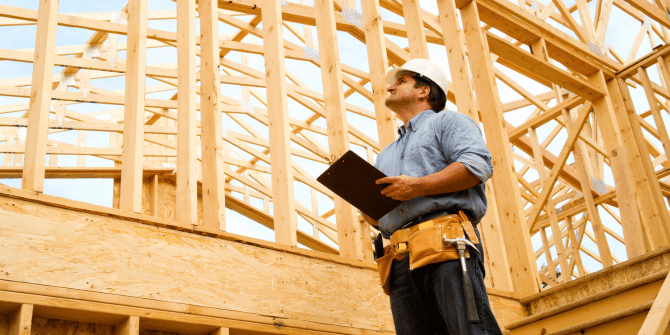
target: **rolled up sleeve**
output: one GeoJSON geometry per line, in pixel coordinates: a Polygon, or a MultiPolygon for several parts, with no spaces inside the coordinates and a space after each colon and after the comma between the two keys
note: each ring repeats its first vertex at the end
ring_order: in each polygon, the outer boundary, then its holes
{"type": "Polygon", "coordinates": [[[444,119],[441,143],[443,153],[450,162],[460,162],[483,183],[491,177],[493,170],[491,159],[491,155],[485,144],[483,136],[480,129],[472,119],[465,115],[461,114],[457,114],[452,117],[444,119]]]}

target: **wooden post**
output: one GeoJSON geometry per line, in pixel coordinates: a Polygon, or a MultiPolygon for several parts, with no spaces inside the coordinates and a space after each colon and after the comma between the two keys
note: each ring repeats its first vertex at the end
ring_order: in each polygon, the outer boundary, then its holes
{"type": "Polygon", "coordinates": [[[465,40],[468,46],[470,70],[474,79],[475,88],[482,113],[483,124],[489,148],[491,152],[494,169],[492,180],[508,258],[514,291],[522,295],[529,295],[537,292],[538,288],[535,282],[536,265],[532,253],[532,247],[524,219],[525,215],[521,212],[518,202],[521,198],[516,175],[512,168],[513,166],[508,135],[504,125],[502,110],[494,77],[494,72],[489,50],[480,22],[476,3],[472,1],[461,8],[461,16],[464,30],[465,40]]]}
{"type": "Polygon", "coordinates": [[[273,88],[267,91],[269,139],[270,141],[272,186],[273,198],[275,242],[291,245],[297,245],[297,219],[295,209],[295,205],[292,162],[290,152],[290,136],[285,68],[281,6],[279,0],[265,0],[262,11],[266,86],[273,88]]]}
{"type": "Polygon", "coordinates": [[[151,178],[151,215],[157,217],[158,217],[159,208],[158,207],[159,198],[158,196],[159,184],[159,180],[158,175],[154,175],[151,178]]]}
{"type": "Polygon", "coordinates": [[[649,231],[649,235],[652,239],[653,248],[658,248],[668,245],[667,222],[670,222],[670,218],[663,199],[658,181],[650,161],[649,154],[630,95],[624,79],[619,78],[608,82],[607,86],[614,106],[615,114],[627,154],[627,160],[633,176],[636,194],[639,199],[638,204],[640,206],[645,228],[649,231]]]}
{"type": "MultiPolygon", "coordinates": [[[[326,116],[328,140],[331,162],[335,162],[340,157],[349,150],[349,133],[344,98],[344,92],[342,84],[342,76],[334,13],[334,5],[333,0],[315,0],[314,4],[316,16],[316,23],[319,45],[319,58],[322,78],[324,97],[324,107],[326,116]]],[[[339,252],[342,257],[363,259],[363,249],[356,234],[360,235],[360,226],[354,208],[338,196],[334,196],[339,252]]]]}
{"type": "Polygon", "coordinates": [[[640,220],[640,213],[635,195],[635,183],[631,174],[629,164],[626,160],[625,148],[621,146],[621,132],[614,115],[613,98],[619,96],[618,92],[610,92],[602,70],[588,77],[589,82],[598,88],[609,93],[593,102],[593,107],[596,118],[600,126],[604,147],[610,155],[610,164],[616,188],[617,195],[627,253],[629,259],[644,254],[646,249],[642,236],[642,224],[640,220]]]}
{"type": "Polygon", "coordinates": [[[13,313],[9,315],[8,322],[8,335],[31,335],[31,328],[33,313],[33,305],[29,304],[21,304],[21,306],[13,313]]]}
{"type": "Polygon", "coordinates": [[[365,39],[367,47],[368,58],[375,111],[380,149],[383,149],[395,140],[397,135],[394,114],[386,107],[385,102],[388,95],[387,88],[386,75],[388,63],[385,40],[381,15],[381,10],[379,4],[379,0],[367,0],[361,2],[362,13],[365,30],[365,39]]]}
{"type": "Polygon", "coordinates": [[[221,327],[211,332],[209,335],[229,335],[229,328],[225,328],[221,327]]]}
{"type": "Polygon", "coordinates": [[[488,203],[487,213],[482,219],[479,225],[486,254],[486,259],[488,267],[486,273],[490,277],[491,287],[505,291],[513,291],[507,256],[496,203],[492,187],[492,183],[490,179],[486,183],[486,196],[488,203]]]}
{"type": "Polygon", "coordinates": [[[197,149],[196,143],[197,137],[196,84],[196,11],[195,2],[190,0],[177,0],[177,48],[179,65],[178,70],[178,119],[177,124],[178,128],[177,149],[176,215],[178,221],[197,225],[197,181],[196,177],[197,149]]]}
{"type": "Polygon", "coordinates": [[[146,51],[148,12],[148,2],[141,0],[130,0],[128,6],[129,15],[127,41],[128,46],[127,55],[125,91],[125,103],[122,160],[121,188],[120,193],[120,209],[140,213],[142,209],[143,148],[144,144],[144,120],[146,69],[146,51]]]}
{"type": "Polygon", "coordinates": [[[201,45],[201,71],[200,76],[201,84],[200,88],[201,96],[200,102],[201,112],[202,177],[203,219],[204,226],[211,228],[225,230],[225,181],[223,161],[224,156],[222,135],[223,129],[219,98],[220,94],[219,49],[218,8],[218,2],[214,0],[201,0],[198,6],[200,21],[201,45]]]}
{"type": "Polygon", "coordinates": [[[453,84],[450,88],[454,92],[459,112],[467,115],[476,122],[479,123],[479,117],[477,111],[477,105],[473,93],[474,92],[467,65],[464,38],[462,30],[460,29],[454,1],[446,0],[437,0],[440,22],[444,36],[451,36],[444,39],[451,76],[453,84]]]}
{"type": "Polygon", "coordinates": [[[430,59],[427,46],[425,33],[419,0],[402,0],[403,12],[405,22],[405,26],[407,30],[407,36],[409,44],[410,54],[412,58],[419,58],[430,59]]]}
{"type": "Polygon", "coordinates": [[[647,250],[644,239],[644,233],[637,204],[635,193],[635,186],[632,180],[630,180],[631,173],[629,165],[625,160],[628,156],[625,151],[625,146],[621,146],[611,151],[610,157],[610,161],[615,182],[621,222],[628,259],[640,256],[651,250],[647,250]]]}
{"type": "Polygon", "coordinates": [[[28,125],[25,149],[25,162],[22,177],[22,189],[38,192],[43,192],[49,115],[52,90],[54,64],[58,8],[59,0],[40,0],[38,14],[36,38],[28,115],[28,125]]]}
{"type": "Polygon", "coordinates": [[[139,326],[140,320],[138,316],[130,316],[115,326],[115,335],[139,335],[139,326]]]}

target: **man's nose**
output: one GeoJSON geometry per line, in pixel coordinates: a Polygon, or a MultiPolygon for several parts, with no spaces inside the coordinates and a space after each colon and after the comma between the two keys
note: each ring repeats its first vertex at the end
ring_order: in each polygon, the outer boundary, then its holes
{"type": "Polygon", "coordinates": [[[387,88],[387,91],[390,92],[395,89],[395,84],[390,86],[387,88]]]}

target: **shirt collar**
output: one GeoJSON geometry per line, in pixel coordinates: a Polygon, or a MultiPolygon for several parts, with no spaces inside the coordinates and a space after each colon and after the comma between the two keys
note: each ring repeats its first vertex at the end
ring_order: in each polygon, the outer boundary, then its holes
{"type": "MultiPolygon", "coordinates": [[[[412,129],[412,131],[416,131],[419,127],[422,122],[436,112],[431,109],[429,109],[425,111],[418,114],[411,119],[408,123],[408,127],[412,129]]],[[[405,126],[399,126],[398,131],[399,135],[402,137],[406,132],[405,126]]]]}

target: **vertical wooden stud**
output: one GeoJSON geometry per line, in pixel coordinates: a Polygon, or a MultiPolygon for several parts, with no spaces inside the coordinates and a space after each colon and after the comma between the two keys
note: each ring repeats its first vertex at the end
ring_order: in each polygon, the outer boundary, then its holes
{"type": "Polygon", "coordinates": [[[445,36],[451,36],[451,38],[445,38],[444,41],[447,53],[450,72],[453,83],[451,87],[456,97],[457,106],[459,112],[467,115],[476,122],[479,123],[479,117],[477,111],[477,105],[473,94],[474,90],[468,71],[468,66],[466,60],[466,56],[464,38],[462,29],[460,29],[455,5],[454,1],[446,0],[437,0],[441,27],[445,36]]]}
{"type": "Polygon", "coordinates": [[[151,215],[157,217],[158,217],[159,207],[158,209],[159,196],[158,198],[159,186],[159,180],[158,175],[154,175],[151,179],[152,184],[151,185],[151,215]]]}
{"type": "Polygon", "coordinates": [[[397,135],[394,114],[386,107],[385,102],[388,95],[387,88],[386,75],[388,64],[379,0],[367,0],[361,2],[362,12],[365,30],[365,39],[367,47],[368,58],[373,96],[373,100],[375,111],[380,149],[386,147],[395,140],[397,135]]]}
{"type": "Polygon", "coordinates": [[[140,318],[137,316],[130,316],[115,326],[115,335],[139,335],[139,328],[140,318]]]}
{"type": "Polygon", "coordinates": [[[25,152],[26,157],[22,177],[22,189],[38,192],[43,192],[49,117],[53,77],[53,68],[54,64],[58,8],[59,0],[40,0],[39,3],[36,38],[31,86],[31,91],[28,115],[28,125],[25,152]]]}
{"type": "Polygon", "coordinates": [[[632,181],[629,177],[622,177],[631,175],[630,166],[624,161],[628,156],[625,151],[625,147],[622,146],[613,150],[610,155],[610,160],[612,168],[612,173],[614,177],[616,186],[617,200],[619,204],[619,211],[621,215],[621,222],[628,259],[630,259],[644,254],[648,251],[645,246],[643,229],[635,197],[635,187],[632,181]]]}
{"type": "Polygon", "coordinates": [[[461,8],[461,16],[463,25],[465,40],[468,46],[469,63],[482,115],[484,129],[491,152],[494,169],[492,180],[497,205],[502,224],[502,230],[508,258],[514,291],[523,295],[529,295],[538,291],[535,282],[536,267],[532,253],[532,247],[524,218],[526,216],[520,210],[519,202],[520,196],[516,175],[513,168],[509,139],[505,128],[502,113],[502,107],[498,97],[498,91],[495,83],[493,67],[488,46],[480,23],[475,0],[461,8]]]}
{"type": "Polygon", "coordinates": [[[220,62],[219,52],[218,2],[214,0],[201,0],[198,6],[200,21],[201,45],[201,84],[200,88],[201,96],[200,102],[201,108],[201,135],[202,157],[202,178],[203,218],[204,226],[217,229],[225,230],[225,181],[223,161],[224,154],[223,149],[223,128],[219,97],[221,88],[219,66],[220,62]]]}
{"type": "Polygon", "coordinates": [[[488,203],[486,215],[482,219],[479,225],[480,231],[486,253],[486,262],[488,266],[486,273],[490,277],[491,287],[505,291],[512,291],[513,289],[505,247],[504,240],[501,230],[497,207],[493,192],[491,179],[486,182],[486,196],[488,203]]]}
{"type": "Polygon", "coordinates": [[[124,121],[120,202],[120,209],[141,213],[142,207],[142,187],[143,165],[145,88],[146,78],[146,51],[148,12],[148,2],[141,0],[129,0],[128,9],[129,14],[127,42],[128,46],[127,55],[125,91],[125,102],[124,121]]]}
{"type": "Polygon", "coordinates": [[[596,87],[609,93],[593,102],[593,107],[601,132],[604,147],[610,155],[610,164],[615,184],[626,245],[627,254],[629,259],[642,254],[646,252],[643,236],[642,225],[640,214],[635,194],[635,182],[626,158],[625,148],[622,146],[621,131],[614,114],[613,99],[620,96],[618,92],[611,92],[610,88],[617,85],[608,85],[601,70],[588,78],[590,83],[596,87]]]}
{"type": "Polygon", "coordinates": [[[420,58],[429,59],[429,54],[427,46],[425,33],[419,0],[402,0],[403,12],[405,22],[405,26],[407,30],[407,36],[409,44],[410,54],[412,58],[420,58]]]}
{"type": "Polygon", "coordinates": [[[177,220],[183,222],[191,224],[197,224],[197,181],[196,177],[197,149],[196,143],[197,135],[196,86],[196,11],[195,2],[190,0],[177,0],[177,48],[179,65],[178,70],[178,116],[177,153],[176,212],[177,220]]]}
{"type": "Polygon", "coordinates": [[[31,328],[33,312],[33,305],[29,304],[22,304],[14,313],[10,314],[8,326],[8,335],[31,335],[31,328]]]}
{"type": "Polygon", "coordinates": [[[281,5],[279,0],[265,0],[263,8],[263,43],[265,58],[265,74],[267,87],[272,87],[267,93],[269,134],[271,158],[271,168],[273,199],[275,238],[275,242],[291,245],[297,245],[297,219],[295,209],[295,205],[292,162],[290,152],[290,136],[284,54],[281,5]]]}
{"type": "MultiPolygon", "coordinates": [[[[326,117],[328,140],[331,162],[335,161],[349,150],[348,127],[342,82],[342,76],[335,18],[333,0],[315,0],[316,25],[319,43],[319,56],[324,96],[324,106],[326,117]]],[[[351,258],[362,258],[362,247],[357,237],[360,232],[360,226],[354,208],[339,196],[334,197],[337,227],[339,252],[341,256],[351,258]]]]}
{"type": "Polygon", "coordinates": [[[665,206],[658,181],[651,164],[649,153],[640,126],[637,113],[636,113],[625,81],[621,78],[608,82],[608,89],[614,105],[614,110],[624,144],[628,155],[627,159],[635,182],[636,194],[639,199],[638,204],[641,208],[642,218],[655,247],[659,248],[668,245],[669,236],[666,223],[670,221],[670,216],[665,206]]]}

